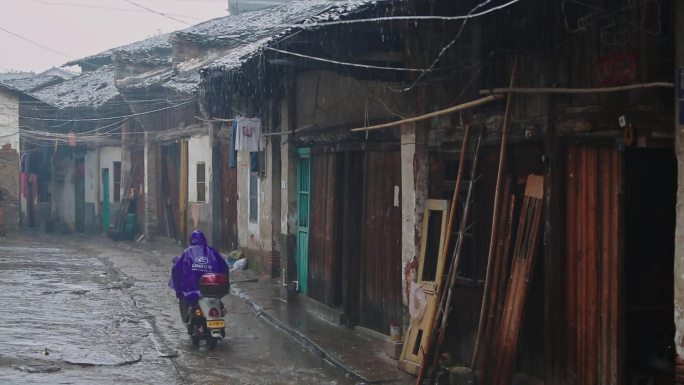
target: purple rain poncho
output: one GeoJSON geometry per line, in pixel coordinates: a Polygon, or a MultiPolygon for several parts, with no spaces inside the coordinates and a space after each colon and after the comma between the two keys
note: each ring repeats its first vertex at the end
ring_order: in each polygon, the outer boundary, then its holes
{"type": "Polygon", "coordinates": [[[194,230],[190,237],[190,245],[175,263],[172,269],[172,276],[169,286],[175,290],[177,297],[183,299],[186,303],[191,304],[196,303],[200,296],[199,287],[199,281],[201,276],[208,273],[213,273],[224,274],[227,278],[230,273],[225,262],[217,251],[208,245],[204,234],[199,230],[194,230]]]}

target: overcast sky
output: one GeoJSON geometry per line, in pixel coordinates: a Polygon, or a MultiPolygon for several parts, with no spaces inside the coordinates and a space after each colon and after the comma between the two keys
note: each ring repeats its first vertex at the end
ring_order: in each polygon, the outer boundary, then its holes
{"type": "Polygon", "coordinates": [[[83,57],[158,34],[186,28],[190,25],[173,19],[179,19],[191,24],[227,15],[227,0],[0,0],[0,72],[15,70],[40,72],[54,66],[58,67],[71,59],[83,57]],[[162,16],[152,11],[168,15],[162,16]]]}

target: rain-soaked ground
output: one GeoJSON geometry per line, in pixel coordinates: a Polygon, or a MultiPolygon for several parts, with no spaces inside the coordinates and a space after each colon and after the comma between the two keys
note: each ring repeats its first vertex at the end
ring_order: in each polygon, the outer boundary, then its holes
{"type": "Polygon", "coordinates": [[[256,317],[241,300],[229,294],[225,299],[229,312],[227,316],[227,336],[214,351],[193,347],[180,321],[175,297],[167,287],[171,257],[158,252],[137,252],[132,248],[118,245],[98,237],[50,237],[31,234],[11,239],[0,239],[0,383],[5,384],[342,384],[354,383],[334,368],[319,359],[256,317]]]}

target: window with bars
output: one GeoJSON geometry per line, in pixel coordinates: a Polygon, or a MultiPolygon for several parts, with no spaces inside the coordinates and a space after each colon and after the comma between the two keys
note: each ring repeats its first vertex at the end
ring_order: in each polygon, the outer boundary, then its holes
{"type": "Polygon", "coordinates": [[[198,162],[196,168],[197,176],[196,174],[197,196],[197,202],[206,202],[206,183],[205,166],[205,162],[198,162]]]}

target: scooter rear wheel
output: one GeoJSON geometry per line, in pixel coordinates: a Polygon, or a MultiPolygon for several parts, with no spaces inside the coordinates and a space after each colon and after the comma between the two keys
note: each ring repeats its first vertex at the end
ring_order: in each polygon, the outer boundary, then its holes
{"type": "Polygon", "coordinates": [[[209,337],[207,339],[207,348],[211,350],[215,349],[217,345],[218,341],[218,339],[217,338],[209,337]]]}

